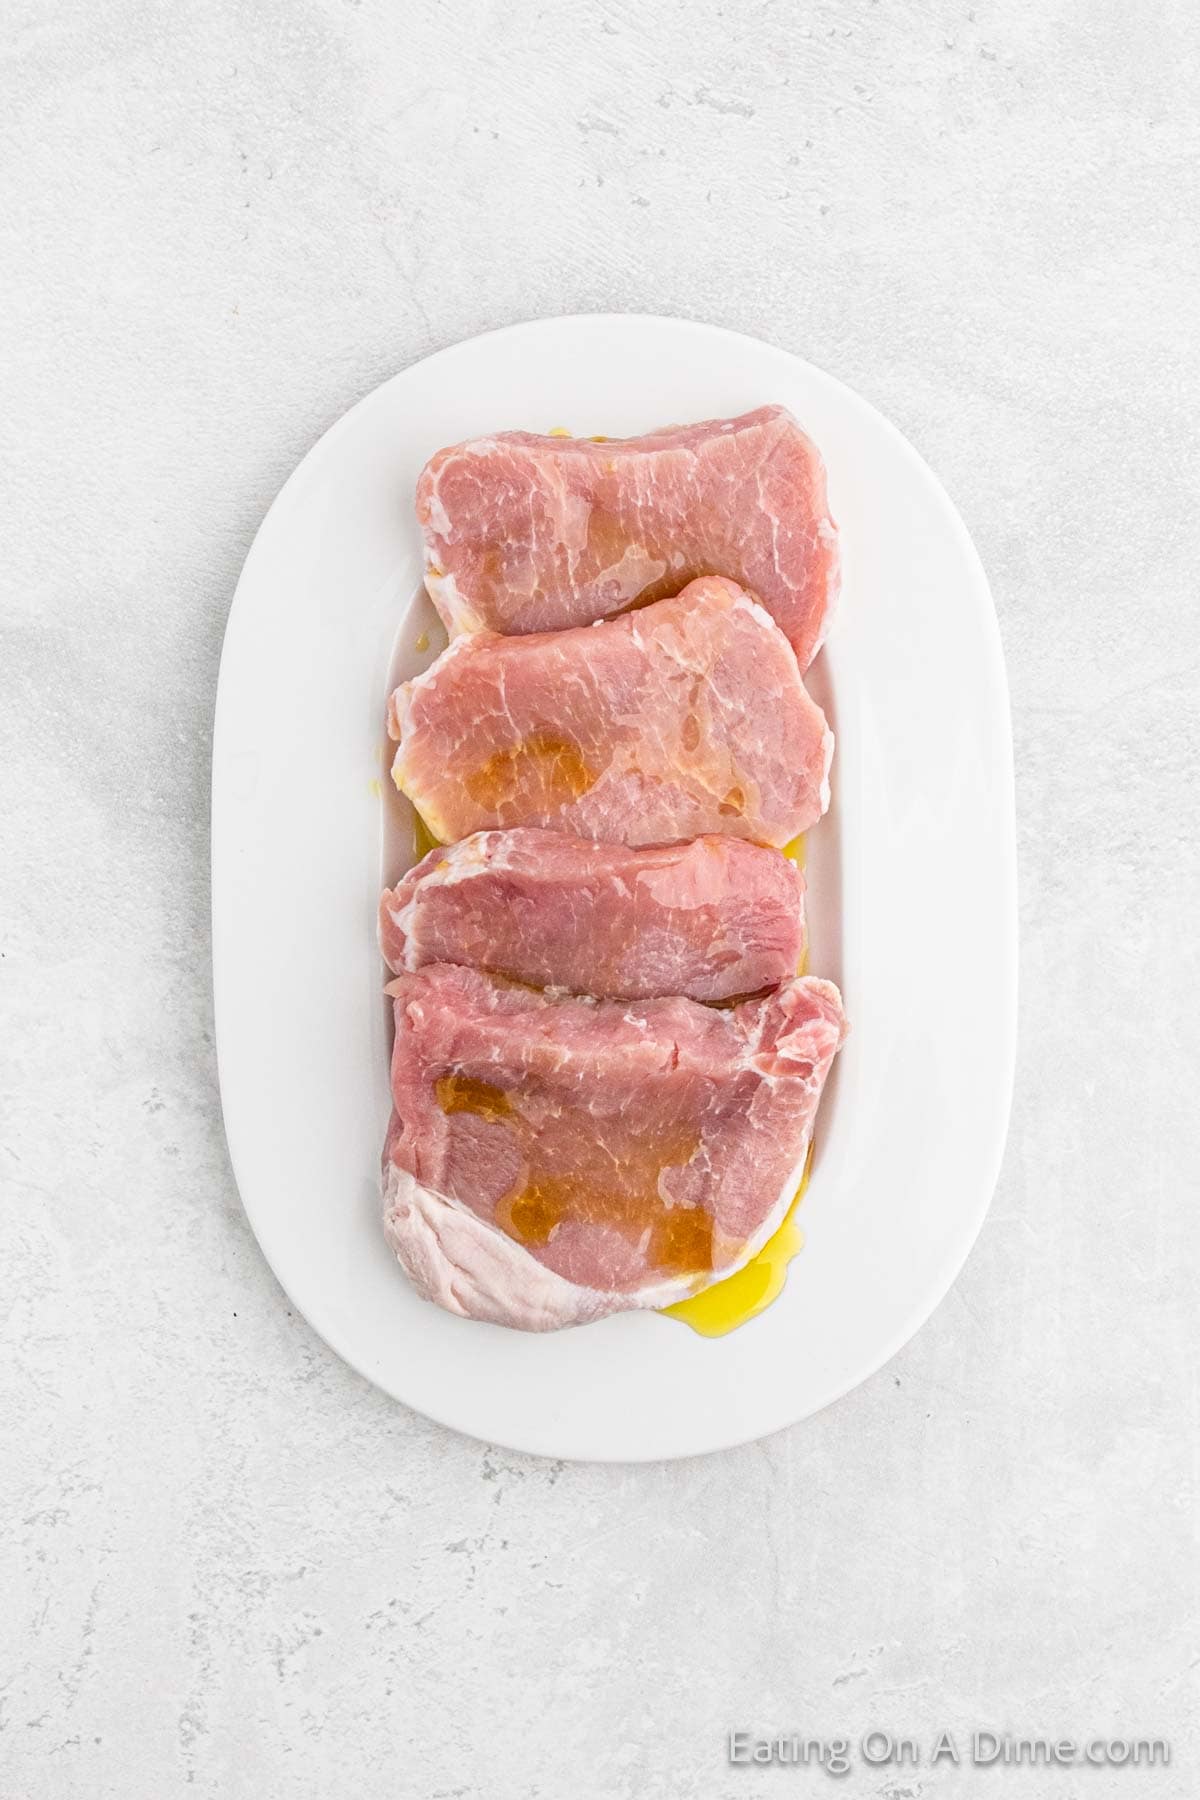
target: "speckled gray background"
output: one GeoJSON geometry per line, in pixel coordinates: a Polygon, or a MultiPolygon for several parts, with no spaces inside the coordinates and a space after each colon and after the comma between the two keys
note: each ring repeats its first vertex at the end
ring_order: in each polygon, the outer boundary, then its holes
{"type": "Polygon", "coordinates": [[[830,1790],[897,1800],[1197,1795],[1197,1666],[1197,773],[1200,29],[1190,0],[1010,0],[1009,4],[677,0],[388,4],[381,0],[4,1],[0,177],[3,576],[3,1359],[0,1365],[0,1795],[5,1800],[409,1800],[706,1800],[826,1791],[827,1775],[726,1768],[726,1727],[931,1731],[942,1725],[1078,1735],[1167,1734],[1176,1760],[1166,1772],[861,1769],[830,1790]],[[525,316],[604,308],[680,313],[758,333],[837,373],[885,410],[939,469],[992,575],[1014,689],[1024,945],[1021,1052],[1009,1153],[988,1225],[954,1293],[896,1362],[828,1413],[755,1447],[680,1465],[631,1469],[548,1465],[462,1441],[391,1404],[340,1365],[287,1306],[250,1238],[227,1165],[215,1084],[207,961],[208,750],[221,633],[240,564],[270,498],[316,436],[383,377],[444,343],[525,316]]]}

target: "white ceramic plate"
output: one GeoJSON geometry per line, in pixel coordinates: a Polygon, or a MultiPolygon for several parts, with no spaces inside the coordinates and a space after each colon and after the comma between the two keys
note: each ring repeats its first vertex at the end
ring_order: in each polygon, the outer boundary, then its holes
{"type": "Polygon", "coordinates": [[[220,672],[213,775],[214,982],[222,1095],[230,1149],[246,1211],[267,1259],[292,1300],[339,1355],[390,1394],[456,1429],[511,1447],[572,1459],[652,1459],[703,1452],[755,1438],[809,1415],[875,1372],[926,1319],[953,1281],[980,1227],[998,1172],[1010,1100],[1015,1024],[1015,850],[1010,732],[1003,658],[985,576],[962,524],[933,474],[892,426],[839,382],[765,343],[699,324],[639,316],[587,316],[526,323],[445,350],[386,382],[330,430],[288,481],[259,531],[236,591],[220,672]],[[810,679],[837,731],[833,809],[809,839],[813,972],[840,982],[853,1028],[818,1118],[816,1162],[801,1216],[807,1243],[777,1304],[737,1333],[712,1341],[656,1314],[627,1315],[545,1337],[457,1320],[416,1298],[385,1247],[379,1225],[378,1164],[388,1113],[388,1020],[374,930],[379,887],[410,860],[406,804],[388,793],[382,718],[389,680],[430,660],[416,646],[431,623],[411,498],[420,466],[438,446],[503,427],[630,435],[664,423],[734,414],[770,401],[788,405],[823,450],[844,551],[845,585],[833,634],[810,679]]]}

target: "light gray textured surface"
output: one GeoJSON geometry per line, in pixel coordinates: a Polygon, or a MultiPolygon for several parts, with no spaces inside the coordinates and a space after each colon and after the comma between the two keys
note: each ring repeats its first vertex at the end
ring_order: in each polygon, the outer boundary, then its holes
{"type": "Polygon", "coordinates": [[[4,545],[3,1362],[0,1372],[0,1795],[6,1800],[452,1796],[457,1800],[678,1800],[824,1790],[827,1776],[726,1769],[724,1729],[970,1728],[1172,1738],[1171,1770],[853,1770],[839,1791],[880,1797],[1196,1795],[1197,1740],[1197,838],[1199,26],[1190,3],[907,4],[597,0],[593,6],[109,0],[81,9],[5,0],[0,248],[4,545]],[[387,374],[446,342],[518,317],[604,308],[682,313],[758,333],[829,368],[881,406],[929,457],[963,510],[993,580],[1013,685],[1022,862],[1022,1049],[1009,1153],[989,1223],[951,1298],[894,1364],[830,1412],[759,1446],[674,1467],[553,1467],[461,1441],[392,1405],[341,1366],[288,1308],[249,1237],[223,1151],[207,975],[207,753],[221,633],[241,559],[277,486],[326,425],[387,374]]]}

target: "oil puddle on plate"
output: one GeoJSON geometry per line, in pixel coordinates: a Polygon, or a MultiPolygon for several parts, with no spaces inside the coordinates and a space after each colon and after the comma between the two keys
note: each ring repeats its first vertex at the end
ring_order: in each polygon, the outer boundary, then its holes
{"type": "Polygon", "coordinates": [[[804,1238],[796,1222],[796,1215],[808,1183],[812,1156],[811,1144],[800,1184],[781,1226],[748,1263],[736,1273],[688,1298],[660,1310],[665,1317],[681,1320],[701,1335],[711,1337],[725,1336],[765,1310],[782,1293],[791,1259],[803,1248],[804,1238]]]}

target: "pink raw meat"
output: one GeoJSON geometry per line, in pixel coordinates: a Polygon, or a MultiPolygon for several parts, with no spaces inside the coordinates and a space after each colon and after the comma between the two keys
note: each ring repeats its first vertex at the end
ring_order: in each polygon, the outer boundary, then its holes
{"type": "Polygon", "coordinates": [[[721,1011],[680,998],[625,1002],[540,994],[463,967],[437,963],[394,980],[396,1039],[391,1067],[394,1113],[383,1158],[384,1227],[389,1242],[419,1292],[453,1312],[527,1330],[550,1330],[627,1309],[660,1306],[699,1290],[742,1266],[777,1228],[800,1182],[823,1084],[846,1030],[839,994],[829,982],[795,978],[768,996],[721,1011]]]}
{"type": "Polygon", "coordinates": [[[828,512],[824,465],[815,446],[784,407],[765,406],[740,417],[660,430],[639,438],[605,441],[507,432],[443,449],[426,466],[417,485],[417,512],[425,540],[428,590],[449,630],[524,633],[584,624],[641,603],[676,594],[694,577],[711,573],[724,575],[751,589],[783,628],[805,669],[823,642],[838,587],[838,535],[828,512]]]}
{"type": "Polygon", "coordinates": [[[550,831],[521,829],[478,833],[452,846],[433,850],[381,899],[380,940],[386,962],[397,973],[435,962],[465,963],[539,987],[559,987],[593,995],[636,999],[677,993],[705,1003],[751,995],[795,975],[804,945],[804,880],[798,869],[777,851],[725,836],[709,836],[675,846],[634,848],[596,843],[550,831]]]}
{"type": "Polygon", "coordinates": [[[815,822],[828,806],[832,732],[804,688],[789,642],[759,604],[729,580],[706,578],[694,582],[679,596],[593,626],[519,637],[482,634],[456,639],[425,674],[395,690],[389,707],[389,730],[399,744],[392,775],[438,838],[449,843],[481,828],[544,825],[605,842],[664,843],[716,832],[782,847],[815,822]]]}

